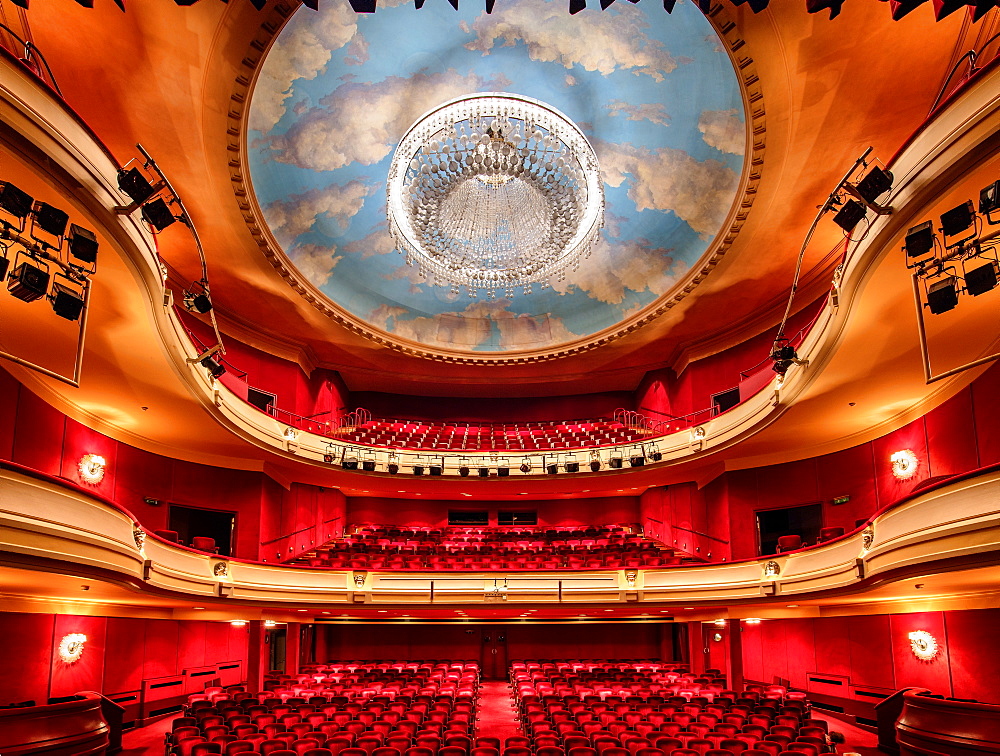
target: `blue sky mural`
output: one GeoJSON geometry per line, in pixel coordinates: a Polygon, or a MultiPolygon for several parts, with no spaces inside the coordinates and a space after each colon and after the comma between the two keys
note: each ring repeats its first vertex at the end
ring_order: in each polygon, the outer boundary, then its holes
{"type": "Polygon", "coordinates": [[[668,16],[658,3],[615,3],[605,12],[593,8],[571,17],[563,0],[500,0],[491,16],[470,0],[457,12],[444,0],[431,0],[418,12],[408,0],[380,0],[376,14],[356,15],[345,0],[326,0],[318,13],[300,6],[270,50],[252,96],[248,143],[252,184],[267,223],[291,262],[334,303],[377,329],[432,347],[476,352],[509,352],[553,347],[607,329],[641,311],[668,293],[704,253],[732,205],[743,167],[745,123],[740,92],[732,66],[710,24],[692,3],[682,0],[668,16]],[[386,224],[385,182],[394,149],[407,128],[428,110],[456,96],[487,91],[519,93],[551,104],[578,124],[596,148],[606,191],[605,227],[590,258],[551,289],[491,300],[426,284],[393,247],[386,224]]]}

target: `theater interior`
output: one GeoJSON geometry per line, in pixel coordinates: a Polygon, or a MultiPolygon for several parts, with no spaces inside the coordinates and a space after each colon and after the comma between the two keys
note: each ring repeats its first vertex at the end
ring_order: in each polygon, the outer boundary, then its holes
{"type": "Polygon", "coordinates": [[[1000,13],[994,0],[610,0],[426,0],[0,0],[0,641],[0,753],[327,756],[744,756],[1000,753],[1000,260],[1000,13]]]}

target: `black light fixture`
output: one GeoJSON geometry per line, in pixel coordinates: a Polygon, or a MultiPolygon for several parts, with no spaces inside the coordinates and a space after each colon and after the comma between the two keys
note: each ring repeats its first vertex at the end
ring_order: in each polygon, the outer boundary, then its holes
{"type": "Polygon", "coordinates": [[[397,454],[391,454],[389,457],[386,470],[389,474],[394,475],[398,473],[399,469],[399,460],[397,454]]]}
{"type": "Polygon", "coordinates": [[[71,224],[69,236],[69,251],[72,256],[83,263],[91,264],[95,264],[99,247],[95,233],[89,230],[75,224],[71,224]]]}
{"type": "Polygon", "coordinates": [[[907,257],[912,258],[917,258],[925,256],[933,250],[935,238],[932,221],[927,221],[909,229],[904,240],[904,247],[907,257]]]}
{"type": "Polygon", "coordinates": [[[989,260],[982,265],[971,270],[967,270],[965,274],[965,286],[966,290],[970,295],[977,296],[992,290],[997,286],[1000,279],[1000,266],[996,260],[989,260]]]}
{"type": "Polygon", "coordinates": [[[65,286],[56,283],[53,287],[53,294],[51,298],[52,306],[55,313],[59,316],[71,321],[75,321],[79,319],[84,306],[84,297],[82,293],[65,286]]]}
{"type": "Polygon", "coordinates": [[[480,478],[489,478],[489,467],[479,467],[477,471],[480,478]]]}
{"type": "Polygon", "coordinates": [[[524,457],[519,467],[520,471],[525,474],[530,473],[532,467],[530,459],[528,457],[524,457]]]}
{"type": "Polygon", "coordinates": [[[773,361],[772,370],[779,375],[785,375],[790,366],[798,361],[798,356],[796,351],[793,346],[784,339],[776,341],[772,349],[771,358],[773,361]]]}
{"type": "Polygon", "coordinates": [[[0,182],[0,209],[18,219],[21,223],[22,229],[24,220],[31,212],[34,202],[34,198],[10,182],[0,182]]]}
{"type": "Polygon", "coordinates": [[[940,217],[942,234],[947,237],[959,235],[975,225],[975,207],[971,199],[946,212],[940,217]]]}
{"type": "Polygon", "coordinates": [[[142,206],[141,214],[143,219],[158,232],[161,232],[173,224],[177,219],[173,214],[166,201],[161,198],[159,198],[142,206]]]}
{"type": "Polygon", "coordinates": [[[189,291],[184,292],[184,306],[190,311],[205,314],[211,311],[213,307],[208,290],[205,286],[204,282],[197,282],[202,288],[201,292],[189,291]]]}
{"type": "Polygon", "coordinates": [[[559,466],[557,462],[548,463],[545,467],[546,471],[549,475],[553,475],[558,474],[559,470],[559,466]]]}
{"type": "Polygon", "coordinates": [[[867,211],[866,207],[862,203],[852,199],[848,199],[833,218],[834,223],[847,232],[852,231],[861,220],[865,218],[867,211]]]}
{"type": "Polygon", "coordinates": [[[219,379],[226,372],[226,367],[218,360],[213,357],[215,356],[208,356],[201,360],[199,364],[208,369],[213,378],[219,379]]]}
{"type": "Polygon", "coordinates": [[[143,173],[137,168],[130,168],[132,169],[119,171],[117,179],[119,189],[123,192],[136,203],[142,203],[149,199],[154,193],[153,187],[143,173]]]}
{"type": "Polygon", "coordinates": [[[443,475],[443,469],[444,471],[443,463],[434,462],[429,465],[429,472],[431,476],[439,476],[443,475]]]}
{"type": "Polygon", "coordinates": [[[43,202],[37,202],[34,206],[34,222],[36,226],[49,235],[57,237],[62,237],[65,233],[70,218],[66,212],[47,203],[43,202]]]}
{"type": "Polygon", "coordinates": [[[367,472],[371,472],[375,471],[376,467],[376,461],[373,455],[369,453],[362,461],[361,465],[363,470],[367,472]]]}
{"type": "Polygon", "coordinates": [[[609,458],[608,464],[609,468],[614,469],[622,469],[623,465],[623,457],[620,452],[614,452],[609,458]]]}
{"type": "Polygon", "coordinates": [[[7,272],[9,268],[9,259],[4,255],[0,257],[0,284],[6,279],[7,272]]]}
{"type": "Polygon", "coordinates": [[[957,277],[953,276],[947,276],[930,285],[927,290],[927,306],[933,314],[940,314],[952,310],[958,303],[957,277]]]}
{"type": "Polygon", "coordinates": [[[1000,180],[999,180],[983,188],[980,193],[979,206],[979,213],[983,215],[987,215],[999,209],[1000,209],[1000,180]]]}
{"type": "Polygon", "coordinates": [[[580,466],[579,462],[573,458],[572,460],[568,460],[564,463],[564,467],[567,473],[575,473],[579,472],[580,466]]]}
{"type": "Polygon", "coordinates": [[[17,265],[8,280],[8,289],[13,296],[25,302],[32,302],[46,295],[50,278],[50,272],[40,265],[29,261],[24,261],[17,265]]]}
{"type": "Polygon", "coordinates": [[[597,472],[601,470],[602,464],[600,454],[596,449],[590,453],[590,459],[589,466],[592,472],[597,472]]]}
{"type": "Polygon", "coordinates": [[[506,464],[502,464],[497,466],[497,473],[498,477],[508,477],[510,472],[509,466],[506,464]]]}
{"type": "MultiPolygon", "coordinates": [[[[459,474],[463,477],[468,477],[470,473],[470,468],[468,460],[463,457],[460,461],[459,470],[459,474]]],[[[432,475],[433,473],[433,469],[432,467],[432,475]]]]}
{"type": "Polygon", "coordinates": [[[420,464],[414,464],[412,467],[412,472],[414,476],[423,476],[425,469],[424,465],[420,464]]]}
{"type": "Polygon", "coordinates": [[[629,463],[631,467],[637,467],[645,465],[645,456],[640,452],[634,453],[629,457],[629,463]]]}
{"type": "Polygon", "coordinates": [[[329,453],[323,455],[323,459],[324,463],[330,464],[334,462],[334,455],[329,453]]]}
{"type": "Polygon", "coordinates": [[[342,460],[342,468],[349,470],[357,470],[359,466],[359,461],[355,453],[346,453],[342,460]]]}
{"type": "Polygon", "coordinates": [[[893,177],[892,173],[878,166],[874,166],[857,184],[855,188],[858,194],[866,201],[870,203],[875,203],[876,199],[890,189],[892,185],[893,177]]]}

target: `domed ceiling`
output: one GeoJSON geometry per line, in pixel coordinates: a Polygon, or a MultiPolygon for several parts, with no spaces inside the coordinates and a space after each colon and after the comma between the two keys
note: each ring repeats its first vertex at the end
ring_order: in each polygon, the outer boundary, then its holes
{"type": "Polygon", "coordinates": [[[356,15],[347,3],[323,2],[319,13],[301,7],[287,23],[270,50],[254,88],[249,121],[247,152],[253,191],[274,240],[301,275],[347,316],[399,342],[433,351],[511,355],[584,342],[633,320],[670,293],[710,248],[735,199],[743,170],[746,133],[742,96],[730,59],[709,22],[692,3],[679,3],[669,16],[656,4],[616,3],[607,10],[568,15],[564,0],[505,0],[490,16],[472,2],[457,11],[436,0],[417,12],[409,2],[382,1],[374,15],[356,15]],[[582,130],[596,151],[605,189],[604,226],[589,258],[549,287],[488,299],[486,292],[432,285],[395,249],[386,220],[386,182],[393,153],[401,138],[421,115],[456,97],[480,92],[508,92],[537,99],[561,111],[582,130]]]}

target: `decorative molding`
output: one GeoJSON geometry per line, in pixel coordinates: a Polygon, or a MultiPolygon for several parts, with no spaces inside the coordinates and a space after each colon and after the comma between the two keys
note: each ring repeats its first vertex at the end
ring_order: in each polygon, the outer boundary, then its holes
{"type": "Polygon", "coordinates": [[[214,576],[221,578],[225,578],[229,576],[229,572],[228,563],[224,561],[219,561],[214,564],[212,569],[214,576]]]}
{"type": "Polygon", "coordinates": [[[477,356],[472,353],[437,349],[389,334],[357,319],[331,302],[329,298],[297,271],[277,243],[263,218],[251,184],[245,148],[248,127],[247,116],[254,87],[267,53],[296,8],[282,0],[274,5],[268,18],[262,23],[241,62],[229,103],[228,130],[229,173],[237,204],[251,236],[261,252],[291,289],[325,316],[351,332],[404,354],[450,364],[488,366],[527,364],[564,358],[604,346],[648,325],[685,299],[718,265],[734,243],[754,204],[763,169],[766,125],[763,91],[755,63],[745,49],[746,44],[728,10],[718,3],[712,5],[706,16],[717,32],[732,62],[741,91],[747,121],[743,171],[737,193],[726,219],[711,246],[683,280],[655,304],[634,318],[576,341],[549,349],[477,356]]]}
{"type": "Polygon", "coordinates": [[[146,539],[146,533],[137,523],[134,524],[132,534],[137,549],[142,550],[146,539]]]}

